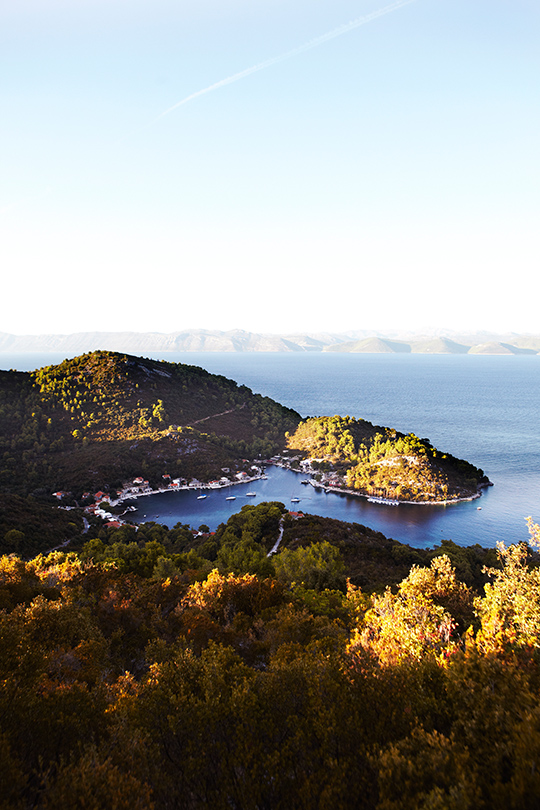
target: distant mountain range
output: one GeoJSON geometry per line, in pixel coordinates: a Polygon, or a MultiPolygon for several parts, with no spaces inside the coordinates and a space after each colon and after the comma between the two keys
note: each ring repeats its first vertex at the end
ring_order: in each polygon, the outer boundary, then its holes
{"type": "Polygon", "coordinates": [[[147,352],[306,352],[393,353],[464,354],[495,354],[499,355],[540,354],[540,335],[500,334],[484,332],[461,334],[443,330],[436,334],[425,335],[410,333],[380,334],[366,329],[344,333],[321,332],[290,334],[268,334],[237,330],[224,331],[200,329],[194,329],[165,334],[156,332],[82,332],[70,334],[15,335],[0,332],[0,352],[64,352],[68,355],[76,355],[100,349],[104,350],[143,354],[147,352]]]}
{"type": "Polygon", "coordinates": [[[465,338],[453,339],[446,337],[427,337],[414,340],[398,340],[381,337],[371,337],[356,341],[347,341],[325,347],[326,351],[357,353],[415,353],[438,354],[494,354],[499,355],[540,354],[540,337],[530,336],[516,336],[508,337],[490,336],[483,340],[478,340],[481,335],[465,338]]]}

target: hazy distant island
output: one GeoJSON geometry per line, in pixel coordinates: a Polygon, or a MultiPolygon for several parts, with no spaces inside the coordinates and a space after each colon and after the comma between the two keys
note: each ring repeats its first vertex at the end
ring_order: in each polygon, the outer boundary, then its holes
{"type": "Polygon", "coordinates": [[[287,334],[265,334],[238,329],[226,331],[202,329],[191,329],[171,333],[145,332],[84,332],[69,334],[16,335],[0,332],[0,353],[16,352],[63,352],[74,355],[102,349],[139,354],[151,352],[313,352],[454,354],[531,355],[540,354],[540,335],[500,334],[484,332],[458,333],[442,330],[436,334],[420,334],[406,333],[384,334],[366,330],[357,330],[345,333],[322,332],[287,334]]]}

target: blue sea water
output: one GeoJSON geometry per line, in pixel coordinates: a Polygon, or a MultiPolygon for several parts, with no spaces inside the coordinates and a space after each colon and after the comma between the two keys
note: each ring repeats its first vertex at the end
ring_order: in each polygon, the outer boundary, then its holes
{"type": "MultiPolygon", "coordinates": [[[[150,355],[159,359],[196,365],[231,378],[298,411],[303,416],[345,414],[429,438],[438,449],[466,459],[483,469],[493,483],[477,501],[447,506],[408,506],[390,507],[370,504],[359,498],[322,493],[301,485],[298,474],[270,467],[267,480],[211,493],[200,502],[194,493],[170,493],[140,499],[138,519],[154,519],[172,526],[177,522],[208,525],[213,530],[244,504],[278,499],[291,508],[367,525],[395,539],[419,547],[431,546],[446,538],[462,545],[494,546],[499,540],[510,543],[528,539],[525,518],[530,515],[540,523],[540,356],[424,355],[388,355],[317,353],[167,353],[150,355]],[[301,497],[300,503],[290,504],[291,497],[301,497]],[[224,501],[228,494],[237,496],[235,501],[224,501]],[[246,497],[246,491],[256,491],[256,497],[246,497]]],[[[60,360],[62,355],[0,355],[0,367],[28,370],[60,360]]]]}

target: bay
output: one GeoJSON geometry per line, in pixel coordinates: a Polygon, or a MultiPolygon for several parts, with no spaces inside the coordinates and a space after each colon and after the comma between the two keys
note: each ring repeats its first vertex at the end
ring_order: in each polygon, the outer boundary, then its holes
{"type": "MultiPolygon", "coordinates": [[[[479,500],[448,506],[409,506],[389,507],[371,504],[357,497],[325,494],[301,485],[298,474],[276,468],[268,468],[268,480],[210,493],[206,499],[199,502],[193,492],[168,493],[140,499],[138,513],[172,526],[179,521],[197,527],[203,523],[213,529],[247,502],[278,500],[291,508],[367,525],[395,539],[419,547],[431,546],[446,538],[462,545],[494,546],[498,541],[512,543],[528,539],[525,520],[528,515],[540,522],[540,357],[463,355],[298,353],[162,353],[150,357],[200,366],[211,372],[221,374],[298,411],[302,415],[348,415],[429,438],[436,447],[481,467],[493,483],[479,500]],[[227,494],[235,494],[236,501],[224,501],[227,494]],[[256,497],[246,497],[246,491],[256,491],[256,497]],[[301,497],[300,503],[291,503],[291,497],[301,497]]],[[[46,353],[35,355],[0,355],[0,366],[27,371],[64,358],[46,353]]]]}

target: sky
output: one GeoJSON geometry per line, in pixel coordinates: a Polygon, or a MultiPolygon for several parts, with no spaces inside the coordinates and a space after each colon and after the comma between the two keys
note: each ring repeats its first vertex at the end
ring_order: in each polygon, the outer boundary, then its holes
{"type": "Polygon", "coordinates": [[[282,333],[445,329],[540,333],[539,146],[540,5],[537,0],[128,0],[18,0],[0,7],[0,85],[2,116],[0,131],[0,254],[3,294],[0,331],[16,334],[67,333],[83,331],[178,331],[197,328],[282,333]]]}

